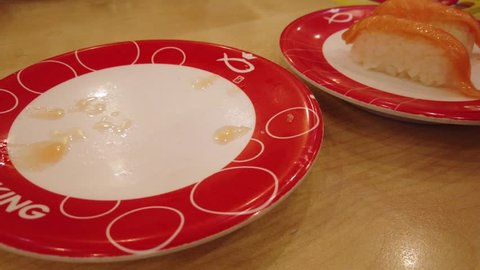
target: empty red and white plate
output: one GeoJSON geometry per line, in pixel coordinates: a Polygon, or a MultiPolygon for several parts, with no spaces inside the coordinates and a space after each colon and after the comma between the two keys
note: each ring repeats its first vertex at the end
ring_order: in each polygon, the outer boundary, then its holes
{"type": "MultiPolygon", "coordinates": [[[[472,125],[480,125],[480,100],[475,100],[452,90],[432,87],[427,87],[415,82],[386,75],[382,73],[368,70],[353,62],[349,54],[351,45],[346,45],[341,38],[341,34],[357,20],[370,14],[376,6],[352,6],[332,8],[315,12],[296,19],[285,28],[280,39],[280,47],[287,62],[298,75],[315,86],[332,95],[368,110],[385,116],[412,121],[436,123],[472,125]]],[[[476,46],[472,60],[472,80],[476,87],[480,88],[480,50],[476,46]]]]}
{"type": "Polygon", "coordinates": [[[288,195],[300,183],[315,160],[322,141],[323,131],[322,116],[316,100],[303,83],[280,66],[253,54],[224,46],[190,41],[152,40],[123,42],[77,50],[36,63],[0,80],[0,246],[8,250],[49,259],[97,261],[134,259],[167,253],[193,246],[218,237],[234,230],[260,216],[288,195]]]}

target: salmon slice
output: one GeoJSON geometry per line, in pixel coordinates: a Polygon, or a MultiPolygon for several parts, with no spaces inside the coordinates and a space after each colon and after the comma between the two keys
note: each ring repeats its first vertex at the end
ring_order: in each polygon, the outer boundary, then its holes
{"type": "Polygon", "coordinates": [[[480,24],[472,15],[462,10],[455,7],[445,5],[433,0],[388,0],[378,6],[374,11],[373,15],[390,15],[401,18],[413,20],[413,21],[429,23],[448,32],[461,41],[471,53],[474,43],[480,46],[480,24]]]}
{"type": "Polygon", "coordinates": [[[429,24],[400,18],[388,15],[372,15],[357,22],[341,35],[343,39],[347,44],[353,43],[352,52],[353,58],[368,68],[375,69],[393,75],[401,77],[405,76],[428,85],[440,86],[452,88],[470,97],[480,98],[480,91],[475,88],[470,79],[471,69],[469,54],[463,44],[450,34],[429,24]],[[364,65],[369,61],[376,64],[364,65]],[[438,84],[430,83],[431,82],[438,82],[438,84]],[[416,52],[417,56],[412,57],[416,52]]]}

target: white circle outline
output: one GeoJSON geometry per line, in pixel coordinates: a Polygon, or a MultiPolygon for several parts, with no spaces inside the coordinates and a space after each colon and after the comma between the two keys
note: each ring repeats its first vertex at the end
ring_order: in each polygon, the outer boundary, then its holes
{"type": "MultiPolygon", "coordinates": [[[[17,74],[17,80],[22,87],[28,91],[40,95],[44,93],[42,92],[36,91],[26,86],[22,81],[20,77],[22,72],[28,67],[25,68],[20,70],[17,74]]],[[[75,70],[69,65],[63,62],[55,60],[45,60],[40,62],[37,64],[44,63],[49,63],[47,62],[53,63],[57,63],[65,66],[69,68],[73,73],[75,77],[79,77],[78,76],[75,70]]]]}
{"type": "Polygon", "coordinates": [[[267,134],[273,138],[278,139],[289,139],[299,137],[308,133],[312,131],[318,127],[320,123],[320,119],[318,115],[313,109],[305,107],[293,107],[281,111],[276,114],[269,119],[266,124],[265,129],[267,134]],[[271,121],[279,115],[285,112],[293,110],[297,110],[299,109],[311,111],[314,116],[316,121],[315,122],[313,126],[309,129],[299,134],[288,136],[277,136],[270,132],[269,127],[271,121]]]}
{"type": "MultiPolygon", "coordinates": [[[[74,53],[76,59],[80,65],[87,69],[91,71],[98,71],[88,66],[84,63],[80,59],[78,50],[75,50],[74,53]]],[[[129,41],[132,42],[135,46],[137,54],[135,58],[131,64],[128,65],[135,65],[138,60],[140,56],[140,48],[137,42],[136,42],[132,40],[133,41],[129,41]]]]}
{"type": "Polygon", "coordinates": [[[177,209],[165,206],[146,206],[148,207],[143,207],[131,210],[124,213],[112,220],[108,225],[106,229],[106,234],[107,238],[112,245],[121,250],[128,253],[135,254],[147,254],[161,249],[167,245],[172,241],[173,241],[183,228],[185,220],[184,214],[177,209]],[[121,245],[112,238],[110,231],[112,227],[117,221],[126,216],[132,213],[144,210],[148,209],[164,209],[172,211],[176,213],[180,218],[180,223],[178,227],[172,235],[165,241],[156,247],[145,250],[136,250],[127,248],[121,245]]]}
{"type": "Polygon", "coordinates": [[[234,162],[240,163],[244,162],[248,162],[257,158],[264,152],[265,148],[263,142],[257,139],[251,138],[251,140],[256,142],[260,144],[261,148],[259,152],[254,156],[248,159],[238,160],[236,159],[232,161],[234,162]]]}
{"type": "Polygon", "coordinates": [[[277,195],[279,186],[279,182],[277,176],[271,171],[267,169],[261,167],[251,166],[239,166],[237,167],[233,167],[225,168],[217,172],[218,173],[224,171],[238,169],[255,169],[260,170],[266,172],[271,175],[274,181],[274,189],[271,195],[267,201],[258,207],[253,209],[241,211],[235,211],[229,212],[210,210],[202,207],[197,204],[194,199],[194,193],[197,188],[206,178],[198,182],[192,189],[190,193],[190,201],[193,206],[199,210],[208,213],[222,215],[242,215],[255,213],[267,207],[273,200],[277,195]]]}
{"type": "Polygon", "coordinates": [[[163,47],[157,50],[152,54],[151,58],[151,62],[152,64],[156,64],[156,62],[154,60],[155,56],[161,51],[168,49],[171,49],[179,51],[182,54],[183,58],[183,60],[177,65],[183,65],[186,61],[186,56],[185,52],[181,49],[177,47],[169,46],[165,47],[163,47]]]}
{"type": "Polygon", "coordinates": [[[17,96],[12,92],[8,90],[5,89],[1,89],[0,87],[0,91],[3,92],[4,92],[8,93],[14,97],[15,101],[15,103],[13,107],[9,109],[2,111],[0,111],[0,114],[4,114],[12,111],[18,106],[19,102],[19,100],[17,96]]]}
{"type": "Polygon", "coordinates": [[[112,212],[116,209],[117,209],[120,204],[121,200],[117,200],[115,205],[110,209],[105,212],[96,215],[88,216],[76,216],[68,213],[65,210],[64,206],[66,203],[71,197],[65,197],[60,204],[59,208],[61,213],[65,216],[74,219],[78,219],[82,220],[89,219],[93,219],[101,217],[106,215],[112,212]]]}

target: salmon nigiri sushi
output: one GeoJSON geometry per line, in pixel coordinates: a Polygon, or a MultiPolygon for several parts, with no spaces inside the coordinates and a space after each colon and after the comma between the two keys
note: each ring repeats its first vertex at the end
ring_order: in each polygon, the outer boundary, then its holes
{"type": "Polygon", "coordinates": [[[470,97],[480,98],[480,91],[475,88],[470,79],[471,73],[470,55],[464,45],[456,38],[447,32],[427,23],[410,20],[388,15],[372,15],[359,21],[342,34],[342,37],[347,44],[353,43],[351,53],[354,60],[369,69],[380,71],[395,76],[409,78],[427,85],[453,88],[470,97]]]}
{"type": "Polygon", "coordinates": [[[449,33],[462,42],[467,49],[469,53],[471,53],[474,45],[480,46],[480,25],[472,15],[455,7],[445,5],[437,1],[431,0],[389,0],[376,7],[373,14],[376,15],[389,15],[397,17],[430,24],[449,33]]]}

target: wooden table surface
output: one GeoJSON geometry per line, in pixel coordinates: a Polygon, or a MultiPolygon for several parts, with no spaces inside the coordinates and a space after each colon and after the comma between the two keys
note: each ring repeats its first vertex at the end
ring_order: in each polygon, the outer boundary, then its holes
{"type": "MultiPolygon", "coordinates": [[[[82,264],[45,261],[0,251],[0,269],[201,269],[448,269],[463,270],[480,269],[480,127],[412,124],[388,119],[366,112],[312,88],[322,109],[325,123],[325,137],[319,156],[308,177],[290,197],[260,219],[220,239],[189,249],[168,255],[135,261],[97,264],[82,264]]],[[[23,67],[64,52],[88,46],[126,40],[153,39],[184,39],[220,43],[256,53],[286,67],[278,46],[279,35],[287,24],[301,15],[338,4],[324,0],[246,0],[242,1],[198,0],[0,0],[0,77],[4,77],[23,67]]]]}

